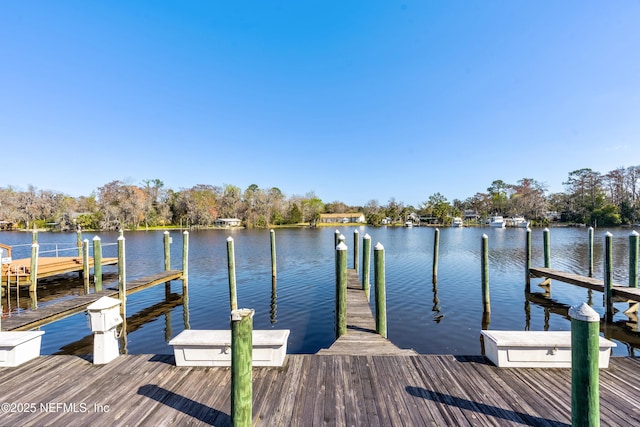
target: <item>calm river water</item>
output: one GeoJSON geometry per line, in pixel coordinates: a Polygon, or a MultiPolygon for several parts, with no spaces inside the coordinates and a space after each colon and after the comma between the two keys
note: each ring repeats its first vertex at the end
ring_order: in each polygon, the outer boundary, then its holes
{"type": "MultiPolygon", "coordinates": [[[[388,337],[399,347],[412,348],[421,353],[472,355],[481,354],[480,330],[483,326],[480,255],[482,233],[489,236],[491,311],[488,329],[531,330],[570,330],[567,307],[589,301],[599,314],[604,314],[602,294],[555,281],[548,296],[537,284],[541,279],[532,279],[531,294],[525,294],[524,252],[526,232],[522,229],[461,228],[441,228],[437,285],[432,279],[434,229],[429,227],[397,228],[337,227],[345,236],[349,251],[349,268],[353,265],[353,234],[358,229],[360,240],[367,233],[371,236],[372,248],[378,241],[385,246],[388,337]]],[[[181,302],[182,281],[172,282],[169,296],[162,285],[131,295],[127,304],[128,332],[120,345],[129,353],[172,353],[167,342],[184,329],[229,329],[229,309],[226,240],[230,235],[234,239],[239,307],[255,308],[254,329],[291,329],[288,353],[313,353],[332,344],[334,337],[335,254],[333,245],[335,228],[313,229],[276,229],[278,275],[275,295],[272,290],[269,230],[218,230],[192,231],[189,236],[189,262],[188,303],[181,302]]],[[[81,313],[43,327],[42,354],[90,354],[92,341],[87,315],[81,313]]],[[[127,280],[164,270],[163,232],[125,232],[127,280]]],[[[551,268],[587,275],[587,230],[583,228],[551,228],[551,268]]],[[[595,234],[595,277],[602,278],[602,250],[606,230],[614,235],[614,282],[628,284],[628,229],[596,229],[595,234]]],[[[628,326],[629,318],[622,313],[629,304],[617,303],[616,325],[606,326],[604,334],[618,343],[614,355],[634,355],[634,347],[640,347],[640,335],[635,324],[628,326]]],[[[31,233],[1,232],[0,243],[15,245],[13,258],[29,257],[31,233]]],[[[39,297],[40,308],[51,301],[53,293],[81,284],[74,274],[57,281],[43,282],[39,297]]],[[[68,247],[76,242],[76,233],[39,233],[38,238],[42,251],[53,250],[55,243],[68,247]]],[[[172,231],[171,261],[173,269],[182,269],[182,231],[172,231]]],[[[542,229],[532,231],[532,266],[543,266],[542,229]]],[[[4,317],[29,307],[28,293],[24,290],[17,308],[14,293],[8,309],[6,298],[2,301],[4,317]]],[[[101,233],[105,257],[116,256],[117,233],[101,233]]],[[[103,272],[113,281],[118,270],[114,267],[105,267],[103,272]]],[[[95,234],[85,233],[82,238],[92,240],[95,234]]],[[[73,256],[68,250],[59,255],[73,256]]],[[[83,292],[77,288],[70,293],[83,292]]]]}

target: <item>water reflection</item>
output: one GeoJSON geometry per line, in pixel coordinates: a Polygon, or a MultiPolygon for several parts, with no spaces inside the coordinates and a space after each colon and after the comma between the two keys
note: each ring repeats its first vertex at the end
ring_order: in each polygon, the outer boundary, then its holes
{"type": "Polygon", "coordinates": [[[277,321],[277,288],[276,277],[272,276],[271,296],[270,313],[270,322],[273,326],[277,321]]]}

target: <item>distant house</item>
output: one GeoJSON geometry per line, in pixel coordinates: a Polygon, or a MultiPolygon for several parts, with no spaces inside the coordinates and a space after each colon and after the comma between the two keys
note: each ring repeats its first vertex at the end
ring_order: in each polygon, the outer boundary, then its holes
{"type": "Polygon", "coordinates": [[[0,230],[12,230],[14,226],[14,224],[13,222],[5,221],[0,221],[0,230]]]}
{"type": "Polygon", "coordinates": [[[236,218],[219,218],[214,221],[214,225],[220,227],[237,227],[241,226],[241,220],[236,218]]]}
{"type": "Polygon", "coordinates": [[[328,223],[366,223],[365,217],[363,213],[332,213],[330,214],[320,214],[319,222],[327,224],[328,223]]]}
{"type": "Polygon", "coordinates": [[[464,220],[468,220],[477,221],[480,217],[477,212],[476,210],[468,209],[464,211],[464,220]]]}

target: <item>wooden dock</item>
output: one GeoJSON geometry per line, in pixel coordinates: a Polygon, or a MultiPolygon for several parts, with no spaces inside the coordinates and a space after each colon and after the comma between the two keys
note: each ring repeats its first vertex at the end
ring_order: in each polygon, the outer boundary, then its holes
{"type": "MultiPolygon", "coordinates": [[[[549,268],[534,267],[529,269],[531,277],[545,278],[559,281],[581,287],[601,292],[604,292],[604,281],[596,278],[581,276],[576,274],[568,273],[549,268]]],[[[615,285],[614,283],[612,296],[621,300],[630,300],[640,302],[640,288],[631,288],[627,286],[615,285]]]]}
{"type": "MultiPolygon", "coordinates": [[[[45,278],[73,272],[82,272],[84,268],[82,257],[39,257],[37,267],[37,279],[45,278]]],[[[2,264],[2,271],[1,282],[6,286],[8,274],[8,268],[11,268],[10,278],[13,286],[18,278],[21,285],[27,285],[30,283],[31,263],[31,258],[24,258],[22,259],[12,260],[10,264],[2,264]]],[[[101,265],[116,265],[118,262],[118,258],[102,258],[101,265]]],[[[93,257],[89,257],[89,267],[94,268],[94,261],[93,257]]]]}
{"type": "MultiPolygon", "coordinates": [[[[114,297],[118,298],[118,289],[106,288],[101,291],[77,296],[57,302],[35,310],[29,310],[13,316],[2,319],[2,329],[7,331],[11,330],[20,331],[30,330],[35,328],[86,310],[87,306],[104,296],[114,297]]],[[[138,292],[158,284],[180,279],[183,274],[181,270],[169,270],[126,282],[127,294],[128,295],[138,292]]]]}
{"type": "MultiPolygon", "coordinates": [[[[569,426],[571,422],[571,369],[499,369],[478,356],[428,355],[408,356],[288,355],[283,368],[253,368],[253,425],[261,426],[569,426]]],[[[15,368],[0,368],[0,402],[10,404],[2,415],[2,425],[144,426],[199,425],[230,426],[231,373],[229,367],[175,367],[173,355],[123,355],[106,365],[94,365],[86,359],[76,356],[43,356],[15,368]]],[[[637,378],[640,367],[640,358],[612,358],[609,369],[600,370],[600,408],[602,425],[640,425],[640,383],[637,378]]]]}
{"type": "Polygon", "coordinates": [[[323,355],[416,355],[415,351],[408,349],[400,349],[388,340],[377,333],[372,311],[361,284],[358,274],[354,269],[347,269],[347,333],[339,338],[327,349],[322,349],[317,353],[323,355]]]}

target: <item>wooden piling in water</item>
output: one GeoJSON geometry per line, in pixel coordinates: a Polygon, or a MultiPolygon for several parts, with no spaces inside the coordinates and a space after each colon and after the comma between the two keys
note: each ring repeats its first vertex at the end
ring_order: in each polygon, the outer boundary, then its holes
{"type": "MultiPolygon", "coordinates": [[[[30,291],[35,296],[37,285],[37,280],[39,249],[39,245],[36,239],[32,245],[31,255],[30,276],[30,291]]],[[[37,232],[34,232],[34,236],[37,236],[37,232]]]]}
{"type": "Polygon", "coordinates": [[[353,263],[355,272],[358,273],[359,271],[359,232],[356,228],[356,230],[354,230],[353,241],[353,248],[354,246],[353,255],[353,263]]]}
{"type": "Polygon", "coordinates": [[[164,234],[163,240],[164,246],[164,265],[165,271],[167,271],[171,270],[170,253],[170,248],[171,240],[170,236],[169,231],[165,231],[164,234]]]}
{"type": "Polygon", "coordinates": [[[84,290],[85,294],[88,294],[90,289],[90,277],[89,254],[89,240],[84,238],[82,248],[83,272],[83,276],[84,290]]]}
{"type": "Polygon", "coordinates": [[[230,307],[232,311],[237,309],[236,281],[235,261],[234,248],[234,239],[231,237],[227,237],[227,248],[228,270],[228,277],[230,297],[230,307]]]}
{"type": "Polygon", "coordinates": [[[275,232],[272,228],[270,231],[270,240],[271,260],[271,264],[272,278],[276,278],[277,276],[277,272],[276,251],[276,247],[275,232]]]}
{"type": "Polygon", "coordinates": [[[370,299],[370,271],[371,249],[371,238],[367,233],[363,238],[363,260],[362,267],[363,265],[362,276],[362,287],[365,292],[366,297],[368,302],[370,299]]]}
{"type": "Polygon", "coordinates": [[[530,293],[530,285],[531,281],[530,278],[531,258],[532,231],[528,226],[526,230],[525,251],[525,275],[526,291],[530,293]]]}
{"type": "Polygon", "coordinates": [[[340,231],[337,228],[334,233],[334,241],[333,249],[334,251],[339,242],[340,231]]]}
{"type": "Polygon", "coordinates": [[[186,284],[188,279],[188,264],[189,242],[189,233],[186,229],[183,233],[183,245],[182,268],[183,272],[182,276],[184,285],[186,284]]]}
{"type": "Polygon", "coordinates": [[[482,292],[483,311],[486,313],[490,313],[490,303],[489,280],[489,261],[488,240],[488,236],[485,234],[483,234],[481,240],[481,270],[482,292]]]}
{"type": "Polygon", "coordinates": [[[629,238],[629,287],[638,288],[638,265],[639,243],[639,233],[634,230],[630,233],[629,238]]]}
{"type": "Polygon", "coordinates": [[[435,228],[434,238],[433,257],[432,274],[432,278],[433,284],[437,282],[438,267],[439,251],[439,235],[440,231],[439,228],[435,228]]]}
{"type": "Polygon", "coordinates": [[[588,232],[588,273],[589,277],[593,277],[594,267],[594,258],[593,254],[594,242],[594,229],[593,227],[589,227],[588,232]]]}
{"type": "Polygon", "coordinates": [[[378,242],[374,248],[374,286],[375,296],[376,318],[376,332],[387,339],[386,299],[385,278],[385,257],[384,248],[382,244],[378,242]]]}
{"type": "Polygon", "coordinates": [[[93,241],[94,263],[94,286],[96,292],[102,291],[102,253],[101,240],[99,236],[94,236],[93,241]]]}
{"type": "Polygon", "coordinates": [[[612,234],[608,231],[605,235],[605,246],[604,269],[604,281],[605,307],[606,320],[610,323],[613,319],[614,314],[613,297],[613,275],[612,252],[612,234]]]}
{"type": "Polygon", "coordinates": [[[125,245],[125,239],[124,235],[120,235],[117,240],[118,248],[118,297],[121,301],[120,308],[120,312],[123,319],[126,320],[126,268],[125,245]]]}
{"type": "Polygon", "coordinates": [[[247,427],[252,425],[252,351],[253,350],[252,339],[253,324],[252,319],[254,314],[254,310],[250,309],[231,310],[231,415],[232,427],[247,427]]]}
{"type": "Polygon", "coordinates": [[[346,318],[347,314],[347,246],[341,241],[336,248],[336,339],[343,335],[347,332],[346,318]]]}
{"type": "Polygon", "coordinates": [[[80,227],[78,227],[76,231],[76,243],[78,254],[78,258],[82,258],[83,253],[82,250],[82,233],[80,227]]]}
{"type": "Polygon", "coordinates": [[[544,267],[546,268],[550,268],[550,232],[548,228],[543,229],[543,235],[544,257],[544,267]]]}
{"type": "Polygon", "coordinates": [[[571,410],[572,426],[600,426],[599,393],[599,341],[600,319],[599,314],[585,303],[569,308],[569,315],[571,319],[571,346],[572,368],[571,375],[572,379],[571,388],[571,410]]]}

